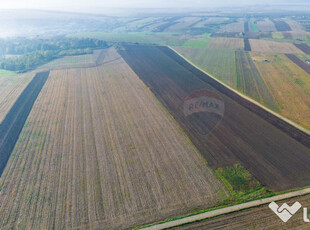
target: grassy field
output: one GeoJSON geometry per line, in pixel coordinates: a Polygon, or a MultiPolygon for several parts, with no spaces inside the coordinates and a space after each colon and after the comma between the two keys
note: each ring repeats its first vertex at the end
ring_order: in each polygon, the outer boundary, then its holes
{"type": "Polygon", "coordinates": [[[149,223],[218,205],[229,193],[175,121],[156,99],[149,90],[114,50],[110,48],[109,55],[115,59],[99,67],[52,71],[35,104],[28,118],[0,181],[0,229],[16,228],[21,229],[98,229],[103,227],[107,229],[125,229],[149,223]]]}
{"type": "Polygon", "coordinates": [[[284,116],[305,127],[310,129],[310,80],[309,75],[285,56],[286,55],[276,54],[250,53],[260,73],[278,104],[280,108],[280,113],[284,116]],[[264,61],[268,59],[268,62],[264,61]]]}
{"type": "Polygon", "coordinates": [[[264,186],[261,185],[260,182],[255,179],[248,170],[245,169],[242,165],[238,164],[234,164],[229,166],[223,167],[216,170],[217,175],[224,181],[226,186],[233,195],[233,198],[237,200],[248,199],[252,197],[262,196],[267,194],[266,190],[265,190],[264,186]]]}
{"type": "Polygon", "coordinates": [[[184,42],[182,46],[184,47],[193,48],[206,48],[210,40],[208,39],[189,39],[191,40],[187,40],[185,43],[184,42]]]}
{"type": "Polygon", "coordinates": [[[258,32],[259,31],[257,22],[252,20],[251,21],[251,30],[254,32],[258,32]]]}
{"type": "Polygon", "coordinates": [[[276,53],[280,54],[285,53],[294,53],[299,54],[303,52],[291,43],[283,42],[270,41],[266,40],[250,39],[250,43],[251,45],[252,51],[259,52],[272,53],[276,53]]]}
{"type": "Polygon", "coordinates": [[[277,39],[283,39],[284,38],[282,32],[272,32],[272,38],[277,39]]]}
{"type": "Polygon", "coordinates": [[[17,74],[15,72],[6,70],[0,69],[0,77],[5,76],[13,76],[17,74]]]}
{"type": "Polygon", "coordinates": [[[0,124],[4,118],[9,111],[12,106],[21,93],[32,79],[34,75],[33,73],[27,73],[29,74],[25,74],[16,76],[5,76],[7,77],[1,76],[0,79],[0,124]]]}
{"type": "MultiPolygon", "coordinates": [[[[289,134],[278,127],[277,123],[267,122],[258,111],[252,112],[242,105],[242,100],[235,95],[231,96],[230,91],[223,87],[211,78],[196,69],[167,47],[141,46],[126,46],[120,52],[124,59],[145,83],[179,123],[192,141],[214,169],[240,163],[260,182],[275,191],[281,191],[309,185],[308,171],[310,174],[309,148],[289,135],[295,132],[291,129],[289,134]],[[213,113],[203,116],[198,113],[188,117],[184,111],[187,100],[196,91],[210,91],[223,102],[217,107],[221,108],[226,107],[221,120],[214,120],[213,113]],[[204,135],[193,124],[199,124],[208,131],[212,127],[211,131],[204,135]]],[[[283,124],[281,119],[276,122],[283,124]]]]}
{"type": "Polygon", "coordinates": [[[223,49],[219,50],[215,49],[196,49],[176,47],[174,48],[192,61],[200,67],[216,77],[227,84],[233,87],[237,87],[237,77],[236,73],[235,54],[233,50],[223,49]]]}
{"type": "Polygon", "coordinates": [[[210,38],[211,34],[210,33],[207,33],[200,36],[203,38],[210,38]]]}

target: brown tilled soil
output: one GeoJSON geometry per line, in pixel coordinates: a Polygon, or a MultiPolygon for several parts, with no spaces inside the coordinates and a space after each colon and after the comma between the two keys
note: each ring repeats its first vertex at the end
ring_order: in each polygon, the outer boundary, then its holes
{"type": "Polygon", "coordinates": [[[193,212],[202,209],[219,205],[221,201],[229,196],[228,192],[176,122],[115,50],[111,49],[106,55],[107,63],[94,68],[86,68],[52,71],[33,107],[0,180],[0,229],[126,229],[193,212]]]}
{"type": "Polygon", "coordinates": [[[247,51],[251,51],[251,46],[249,40],[250,39],[245,38],[244,41],[244,50],[247,51]]]}
{"type": "Polygon", "coordinates": [[[309,46],[306,44],[300,44],[294,43],[295,46],[304,52],[304,53],[309,55],[310,53],[310,46],[309,46]]]}
{"type": "Polygon", "coordinates": [[[274,190],[280,191],[310,184],[310,149],[304,145],[310,146],[310,137],[285,122],[232,92],[186,62],[171,50],[165,47],[141,46],[126,46],[126,50],[120,52],[125,60],[152,91],[178,122],[212,167],[216,168],[234,163],[239,161],[263,184],[274,190]],[[225,113],[223,119],[209,135],[202,136],[192,128],[183,112],[184,99],[190,94],[199,89],[206,89],[214,92],[221,97],[225,105],[225,113]],[[304,144],[296,140],[300,139],[304,144]]]}
{"type": "Polygon", "coordinates": [[[305,62],[298,58],[296,55],[292,54],[285,54],[288,58],[301,68],[306,72],[309,74],[310,74],[310,64],[305,63],[305,62]]]}

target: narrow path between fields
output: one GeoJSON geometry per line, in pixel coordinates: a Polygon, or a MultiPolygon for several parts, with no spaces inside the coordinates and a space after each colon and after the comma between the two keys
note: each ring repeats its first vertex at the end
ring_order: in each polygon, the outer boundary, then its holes
{"type": "Polygon", "coordinates": [[[310,188],[309,188],[301,190],[292,192],[291,192],[284,194],[273,196],[274,197],[265,198],[249,202],[236,205],[228,207],[210,211],[204,213],[198,214],[192,216],[186,217],[176,220],[170,221],[163,223],[156,224],[152,226],[143,228],[141,229],[148,230],[158,230],[170,228],[190,223],[217,216],[243,210],[246,209],[255,207],[270,203],[273,201],[277,201],[303,195],[310,194],[310,188]]]}

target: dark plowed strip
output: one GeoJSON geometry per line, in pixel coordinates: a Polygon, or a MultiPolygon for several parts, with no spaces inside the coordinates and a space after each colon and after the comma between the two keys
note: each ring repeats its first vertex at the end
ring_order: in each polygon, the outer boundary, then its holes
{"type": "Polygon", "coordinates": [[[249,25],[248,21],[245,21],[244,24],[244,31],[245,33],[249,32],[249,25]]]}
{"type": "Polygon", "coordinates": [[[249,40],[250,39],[245,38],[244,41],[244,50],[247,51],[251,51],[251,46],[249,40]]]}
{"type": "Polygon", "coordinates": [[[14,104],[8,113],[3,121],[0,125],[0,177],[3,172],[11,154],[22,130],[24,125],[36,99],[49,76],[49,71],[47,72],[43,72],[37,73],[33,79],[24,90],[14,104]]]}
{"type": "Polygon", "coordinates": [[[310,74],[310,64],[308,64],[303,61],[296,56],[297,55],[291,54],[285,54],[288,58],[301,68],[309,74],[310,74]]]}
{"type": "Polygon", "coordinates": [[[294,43],[295,46],[301,50],[306,54],[310,55],[310,46],[309,46],[306,44],[298,44],[294,43]]]}
{"type": "Polygon", "coordinates": [[[100,51],[100,53],[96,61],[95,65],[98,66],[102,64],[104,59],[106,55],[106,51],[105,50],[101,50],[103,51],[100,51]]]}
{"type": "Polygon", "coordinates": [[[290,31],[292,30],[290,26],[284,21],[274,20],[271,21],[274,23],[277,30],[277,31],[281,32],[282,31],[290,31]]]}
{"type": "Polygon", "coordinates": [[[191,65],[167,47],[141,46],[126,46],[124,50],[120,51],[121,55],[131,67],[152,91],[162,104],[166,107],[208,162],[211,167],[215,168],[234,163],[239,161],[263,184],[276,191],[290,189],[310,184],[310,149],[304,145],[310,146],[310,137],[306,134],[238,95],[191,65]],[[204,136],[199,134],[191,124],[205,124],[200,115],[195,117],[201,121],[188,120],[183,110],[184,100],[191,93],[202,89],[211,91],[220,96],[225,104],[225,112],[222,119],[211,133],[204,136]],[[306,145],[301,144],[298,139],[306,145]]]}

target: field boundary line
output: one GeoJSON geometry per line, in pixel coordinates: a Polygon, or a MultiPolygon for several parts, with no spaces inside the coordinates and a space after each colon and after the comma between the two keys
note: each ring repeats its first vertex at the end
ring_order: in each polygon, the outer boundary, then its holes
{"type": "Polygon", "coordinates": [[[166,46],[173,51],[182,58],[186,61],[191,65],[207,75],[221,85],[232,91],[237,94],[244,99],[245,99],[259,107],[264,110],[270,113],[280,119],[281,119],[299,130],[310,136],[310,130],[308,130],[305,128],[288,119],[266,107],[253,99],[243,94],[229,86],[219,80],[211,74],[202,69],[188,59],[173,48],[170,46],[166,46]]]}
{"type": "Polygon", "coordinates": [[[300,196],[310,194],[310,188],[308,188],[301,190],[287,193],[257,200],[244,203],[231,206],[210,211],[182,218],[176,220],[168,221],[164,223],[155,224],[151,226],[142,228],[140,229],[149,230],[159,230],[166,229],[198,221],[214,217],[239,211],[246,209],[255,207],[270,203],[274,201],[278,201],[291,198],[300,196]]]}

